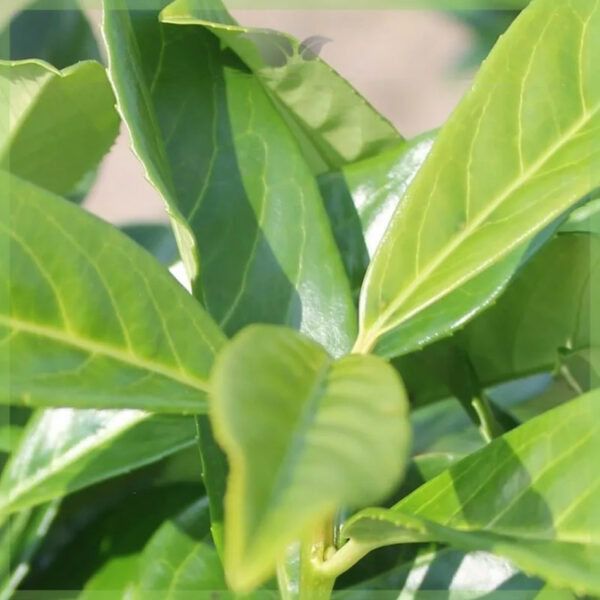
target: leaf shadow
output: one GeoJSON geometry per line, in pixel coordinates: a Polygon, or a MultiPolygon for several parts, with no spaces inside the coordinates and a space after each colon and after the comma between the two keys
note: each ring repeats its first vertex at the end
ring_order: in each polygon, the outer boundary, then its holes
{"type": "Polygon", "coordinates": [[[172,182],[180,210],[195,234],[201,270],[193,290],[225,332],[230,336],[249,323],[283,323],[298,329],[302,316],[302,304],[294,284],[286,274],[266,234],[265,224],[269,219],[271,235],[279,215],[265,205],[267,201],[262,186],[270,184],[264,172],[268,149],[263,139],[252,128],[255,108],[250,90],[261,84],[254,80],[246,66],[231,51],[222,49],[219,39],[205,28],[158,24],[156,12],[136,12],[134,32],[141,48],[150,49],[157,55],[144,58],[145,80],[151,90],[172,182]],[[240,123],[246,120],[248,130],[240,131],[240,123]]]}

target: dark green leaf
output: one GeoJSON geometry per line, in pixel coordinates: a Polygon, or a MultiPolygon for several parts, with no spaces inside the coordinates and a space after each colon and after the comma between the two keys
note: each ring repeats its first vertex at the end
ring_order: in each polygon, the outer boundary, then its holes
{"type": "Polygon", "coordinates": [[[301,330],[338,356],[349,350],[356,333],[356,318],[349,287],[314,178],[292,133],[260,83],[231,51],[222,51],[219,39],[203,26],[159,25],[156,12],[126,11],[126,1],[106,2],[104,30],[109,52],[110,72],[122,114],[132,134],[134,148],[144,164],[149,177],[163,196],[176,225],[176,237],[196,295],[229,335],[250,322],[284,323],[301,330]]]}
{"type": "Polygon", "coordinates": [[[11,60],[38,59],[48,62],[58,69],[62,69],[80,61],[89,60],[101,61],[100,52],[92,28],[76,0],[63,1],[60,10],[47,10],[49,5],[48,0],[38,0],[29,4],[11,20],[9,24],[0,32],[0,53],[5,49],[9,51],[4,55],[0,55],[0,58],[11,60]]]}
{"type": "Polygon", "coordinates": [[[179,260],[179,253],[177,247],[176,241],[171,228],[167,225],[147,223],[136,223],[120,227],[121,231],[137,242],[141,246],[149,252],[164,265],[171,266],[179,260]]]}
{"type": "Polygon", "coordinates": [[[215,353],[223,341],[222,335],[208,316],[187,293],[153,258],[117,230],[63,200],[28,183],[0,172],[0,185],[10,185],[9,221],[0,226],[2,241],[10,251],[3,254],[0,264],[0,280],[9,281],[11,302],[0,317],[3,344],[9,344],[10,361],[0,365],[0,382],[4,400],[44,406],[72,406],[84,408],[136,408],[159,411],[198,413],[206,410],[207,378],[215,353]]]}

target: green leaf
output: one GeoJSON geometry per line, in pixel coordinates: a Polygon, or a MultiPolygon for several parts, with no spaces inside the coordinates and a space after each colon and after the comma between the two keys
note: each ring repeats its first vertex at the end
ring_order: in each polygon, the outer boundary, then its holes
{"type": "Polygon", "coordinates": [[[595,191],[591,196],[587,202],[572,212],[567,222],[561,227],[561,231],[588,232],[593,233],[600,236],[600,191],[595,191]]]}
{"type": "Polygon", "coordinates": [[[125,1],[109,2],[105,11],[104,30],[108,46],[111,78],[116,90],[120,109],[132,134],[135,151],[143,161],[150,179],[165,198],[176,224],[179,247],[191,279],[194,292],[228,335],[251,322],[282,323],[301,330],[339,356],[350,349],[356,333],[356,316],[343,266],[333,239],[316,183],[290,130],[258,80],[231,52],[221,50],[219,40],[203,26],[159,25],[156,12],[127,11],[125,1]]]}
{"type": "Polygon", "coordinates": [[[5,600],[9,599],[30,571],[32,561],[52,523],[55,519],[60,501],[53,501],[29,510],[22,511],[10,518],[0,532],[0,599],[5,600]]]}
{"type": "Polygon", "coordinates": [[[185,592],[216,591],[227,589],[222,568],[216,551],[210,543],[210,521],[207,500],[202,499],[191,506],[172,521],[168,521],[155,533],[146,546],[140,559],[140,567],[136,590],[136,598],[144,599],[151,592],[163,591],[165,600],[174,600],[185,597],[185,592]]]}
{"type": "Polygon", "coordinates": [[[569,587],[580,593],[600,593],[600,471],[595,458],[600,447],[600,429],[597,415],[600,408],[600,391],[596,390],[532,420],[496,440],[422,486],[391,509],[367,509],[360,512],[347,523],[346,533],[353,541],[368,547],[415,541],[434,541],[449,544],[464,550],[485,550],[509,559],[526,572],[536,574],[558,587],[569,587]]]}
{"type": "Polygon", "coordinates": [[[215,354],[224,339],[210,318],[175,280],[149,255],[117,230],[62,199],[19,179],[0,172],[0,187],[10,186],[10,211],[6,205],[8,197],[1,197],[10,220],[0,226],[1,242],[9,249],[0,262],[0,280],[9,281],[10,307],[3,306],[0,321],[1,338],[8,346],[10,357],[3,353],[0,374],[1,400],[44,406],[72,406],[82,408],[134,408],[158,411],[199,413],[206,410],[207,377],[215,354]]]}
{"type": "Polygon", "coordinates": [[[154,256],[158,261],[167,266],[171,266],[178,261],[179,257],[176,241],[171,228],[167,225],[151,223],[137,223],[126,225],[120,227],[121,231],[134,240],[154,256]]]}
{"type": "Polygon", "coordinates": [[[599,52],[600,8],[594,0],[583,0],[575,6],[567,0],[534,0],[498,43],[478,75],[474,86],[439,134],[430,155],[409,188],[366,275],[361,298],[361,332],[355,348],[364,351],[375,348],[382,336],[399,338],[406,345],[406,327],[426,309],[435,305],[437,312],[444,313],[444,299],[488,269],[497,267],[500,261],[600,184],[600,169],[592,167],[600,156],[600,137],[593,133],[600,123],[600,82],[591,63],[599,52]]]}
{"type": "Polygon", "coordinates": [[[451,362],[448,356],[465,353],[482,387],[487,387],[532,374],[553,371],[559,363],[561,354],[588,350],[600,340],[597,321],[593,317],[592,308],[596,282],[600,280],[600,238],[586,233],[561,233],[553,239],[514,276],[508,288],[496,303],[448,340],[443,340],[416,353],[397,359],[394,363],[402,374],[413,402],[420,404],[451,395],[449,382],[439,378],[439,384],[431,381],[451,362]]]}
{"type": "Polygon", "coordinates": [[[369,263],[379,244],[395,210],[408,186],[422,165],[432,146],[435,132],[431,132],[390,149],[374,157],[347,165],[339,171],[323,174],[317,179],[337,244],[355,295],[357,295],[369,263]]]}
{"type": "Polygon", "coordinates": [[[39,411],[29,422],[20,443],[3,472],[0,481],[0,516],[64,496],[79,489],[161,459],[195,443],[195,431],[193,419],[176,416],[155,416],[136,410],[105,411],[59,408],[39,411]]]}
{"type": "MultiPolygon", "coordinates": [[[[334,594],[333,600],[397,600],[406,598],[412,600],[434,600],[438,598],[448,598],[458,600],[485,600],[506,598],[512,600],[534,600],[544,585],[540,580],[528,577],[519,571],[508,561],[484,552],[464,552],[449,548],[432,549],[425,546],[413,560],[404,563],[385,573],[346,590],[334,594]]],[[[571,594],[565,591],[564,595],[556,596],[553,600],[575,600],[571,594]]]]}
{"type": "Polygon", "coordinates": [[[288,543],[330,518],[340,504],[356,506],[382,498],[391,491],[402,473],[410,441],[406,402],[402,385],[391,367],[376,357],[351,355],[335,362],[315,343],[288,329],[270,326],[253,326],[238,334],[219,356],[213,370],[211,414],[217,439],[226,451],[231,469],[225,501],[225,563],[228,580],[232,587],[242,589],[252,587],[271,574],[276,558],[288,543]]]}
{"type": "Polygon", "coordinates": [[[47,0],[38,0],[28,4],[24,9],[13,17],[10,22],[0,33],[0,55],[6,49],[7,53],[0,58],[12,60],[39,59],[48,62],[58,69],[62,69],[80,61],[89,60],[102,61],[99,48],[90,24],[79,6],[77,0],[62,1],[60,10],[47,10],[49,4],[47,0]]]}
{"type": "Polygon", "coordinates": [[[119,118],[114,106],[115,101],[104,67],[95,61],[83,62],[60,71],[46,63],[31,60],[19,62],[0,61],[0,101],[11,108],[9,118],[0,128],[0,167],[21,178],[60,195],[66,195],[73,192],[82,179],[95,169],[100,160],[113,144],[119,129],[119,118]]]}
{"type": "Polygon", "coordinates": [[[205,485],[210,511],[211,532],[214,543],[220,556],[223,557],[224,529],[224,498],[228,473],[228,463],[224,453],[215,440],[210,421],[207,415],[196,416],[197,438],[202,464],[202,477],[205,485]]]}
{"type": "Polygon", "coordinates": [[[403,140],[392,124],[373,108],[350,84],[310,50],[309,46],[288,35],[273,30],[241,27],[231,17],[220,0],[204,0],[199,3],[192,0],[176,0],[162,11],[160,18],[165,23],[203,26],[207,28],[238,55],[253,72],[285,115],[288,123],[299,136],[316,151],[327,168],[336,169],[348,163],[374,156],[403,140]]]}

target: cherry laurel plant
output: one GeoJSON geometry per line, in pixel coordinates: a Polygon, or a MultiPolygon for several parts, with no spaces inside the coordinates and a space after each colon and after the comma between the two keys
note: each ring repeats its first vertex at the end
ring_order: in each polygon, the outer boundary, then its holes
{"type": "Polygon", "coordinates": [[[509,590],[511,599],[600,594],[600,421],[600,221],[600,2],[596,0],[532,0],[490,52],[457,109],[439,130],[408,141],[318,55],[318,47],[275,31],[243,27],[216,0],[160,1],[105,0],[100,51],[86,17],[73,2],[49,12],[39,0],[5,24],[0,41],[8,50],[0,64],[1,298],[2,475],[0,480],[1,600],[20,590],[70,590],[72,598],[272,598],[309,600],[420,597],[433,589],[478,599],[509,590]],[[164,201],[171,226],[144,222],[116,228],[79,207],[123,124],[146,175],[164,201]]]}

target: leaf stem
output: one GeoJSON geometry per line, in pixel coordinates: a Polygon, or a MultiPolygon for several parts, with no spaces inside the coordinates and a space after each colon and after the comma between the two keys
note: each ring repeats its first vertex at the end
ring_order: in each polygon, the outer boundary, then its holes
{"type": "Polygon", "coordinates": [[[480,431],[488,443],[494,439],[500,436],[504,433],[504,429],[499,423],[494,414],[493,409],[489,400],[485,394],[481,392],[478,397],[474,397],[471,402],[473,408],[478,418],[479,423],[478,424],[480,431]]]}

